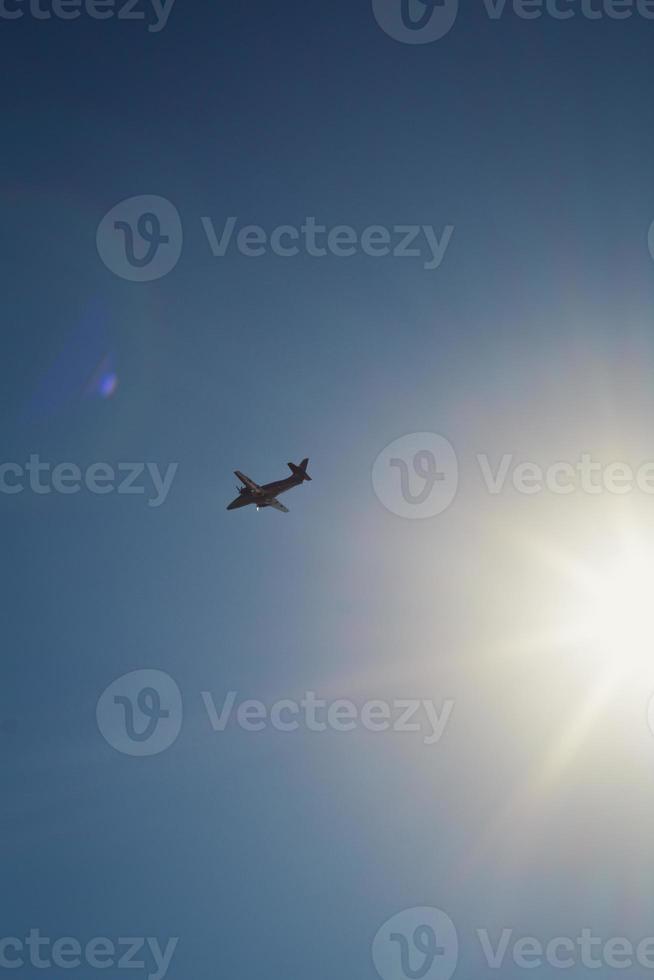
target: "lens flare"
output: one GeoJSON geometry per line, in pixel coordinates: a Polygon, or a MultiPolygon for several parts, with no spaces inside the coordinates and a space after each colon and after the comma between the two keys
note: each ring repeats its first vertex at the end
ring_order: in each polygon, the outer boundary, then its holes
{"type": "Polygon", "coordinates": [[[104,398],[110,398],[116,391],[118,384],[118,379],[115,372],[109,372],[102,377],[98,388],[100,395],[104,398]]]}

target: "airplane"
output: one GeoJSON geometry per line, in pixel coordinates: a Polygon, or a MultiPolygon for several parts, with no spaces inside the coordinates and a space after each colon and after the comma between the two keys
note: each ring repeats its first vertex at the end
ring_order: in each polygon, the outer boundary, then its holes
{"type": "Polygon", "coordinates": [[[290,461],[287,465],[293,474],[285,479],[262,485],[256,483],[237,469],[234,473],[244,486],[238,488],[239,495],[227,506],[227,510],[234,510],[252,504],[256,505],[257,511],[263,508],[271,507],[285,513],[290,511],[276,499],[278,495],[312,479],[307,472],[309,458],[304,458],[298,466],[290,461]]]}

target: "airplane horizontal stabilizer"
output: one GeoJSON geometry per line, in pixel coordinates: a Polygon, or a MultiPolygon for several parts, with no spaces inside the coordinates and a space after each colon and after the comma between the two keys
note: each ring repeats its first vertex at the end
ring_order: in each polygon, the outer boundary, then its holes
{"type": "Polygon", "coordinates": [[[308,475],[307,470],[309,459],[305,458],[300,462],[299,466],[291,462],[287,464],[293,475],[299,478],[303,481],[310,481],[313,479],[308,475]]]}

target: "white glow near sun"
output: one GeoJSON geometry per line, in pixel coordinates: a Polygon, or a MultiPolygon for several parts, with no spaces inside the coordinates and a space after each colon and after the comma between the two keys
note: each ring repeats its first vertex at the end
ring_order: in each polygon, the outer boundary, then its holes
{"type": "Polygon", "coordinates": [[[538,585],[530,589],[530,574],[525,574],[519,585],[527,610],[525,619],[521,623],[522,638],[518,638],[517,647],[550,657],[559,654],[563,664],[576,662],[585,670],[604,670],[620,675],[640,673],[644,680],[654,676],[654,537],[645,526],[640,534],[614,527],[603,529],[603,533],[584,542],[578,539],[567,548],[553,537],[546,542],[533,542],[536,564],[530,566],[538,585]]]}
{"type": "MultiPolygon", "coordinates": [[[[488,832],[470,860],[472,865],[504,842],[508,861],[517,859],[516,826],[535,826],[563,783],[570,787],[576,766],[584,779],[596,760],[602,765],[616,754],[616,736],[621,740],[629,763],[650,751],[647,709],[654,692],[654,514],[631,511],[607,512],[605,516],[597,511],[575,514],[576,519],[565,524],[558,514],[551,518],[550,534],[505,530],[504,540],[513,542],[504,564],[497,566],[491,606],[501,608],[498,620],[505,628],[500,642],[493,647],[488,661],[492,666],[489,687],[499,682],[503,692],[514,685],[523,734],[533,747],[533,765],[488,826],[488,832]],[[538,732],[549,732],[549,738],[542,742],[538,732]]],[[[520,845],[526,852],[531,845],[531,835],[526,833],[520,845]]],[[[654,710],[650,710],[650,728],[654,734],[654,710]]]]}
{"type": "Polygon", "coordinates": [[[597,645],[598,654],[605,660],[626,669],[641,663],[648,665],[652,660],[652,600],[654,577],[654,556],[634,546],[620,552],[603,568],[596,569],[590,577],[586,628],[590,639],[597,645]]]}

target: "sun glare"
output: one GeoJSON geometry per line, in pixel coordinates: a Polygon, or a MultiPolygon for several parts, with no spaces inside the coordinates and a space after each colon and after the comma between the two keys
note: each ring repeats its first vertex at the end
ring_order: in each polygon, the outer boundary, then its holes
{"type": "Polygon", "coordinates": [[[628,669],[633,666],[648,665],[652,659],[652,608],[654,573],[654,556],[635,547],[619,552],[605,568],[600,568],[594,573],[588,598],[587,627],[589,639],[597,645],[598,654],[615,665],[628,669]]]}
{"type": "Polygon", "coordinates": [[[606,527],[604,533],[571,542],[569,548],[552,540],[533,542],[536,564],[531,566],[538,582],[538,595],[527,585],[531,576],[525,576],[522,586],[530,600],[527,616],[523,623],[522,648],[574,661],[591,673],[606,668],[617,676],[638,673],[645,681],[654,677],[654,537],[646,521],[640,530],[606,527]]]}
{"type": "Polygon", "coordinates": [[[522,736],[532,746],[533,764],[489,825],[488,832],[469,861],[472,867],[488,851],[506,845],[506,861],[520,860],[532,845],[534,828],[548,812],[548,805],[563,782],[570,779],[575,766],[589,767],[596,758],[615,759],[617,731],[628,763],[647,750],[647,710],[654,691],[654,518],[631,513],[615,520],[579,519],[565,526],[559,522],[550,537],[516,534],[513,538],[522,556],[521,562],[507,562],[519,566],[519,575],[500,576],[501,588],[492,595],[510,595],[510,604],[502,609],[507,630],[501,645],[492,648],[492,683],[508,688],[518,661],[525,667],[516,696],[522,723],[522,736]],[[518,843],[516,827],[529,826],[530,830],[518,843]]]}

